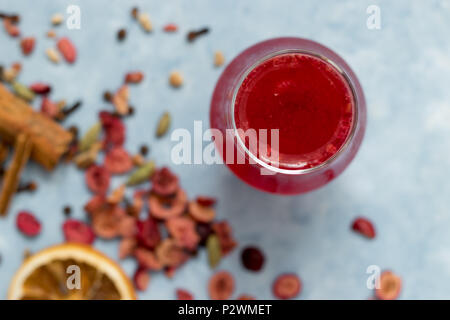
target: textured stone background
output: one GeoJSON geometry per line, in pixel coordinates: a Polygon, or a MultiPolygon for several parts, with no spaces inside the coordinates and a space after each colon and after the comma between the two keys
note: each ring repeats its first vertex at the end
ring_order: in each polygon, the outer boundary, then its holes
{"type": "MultiPolygon", "coordinates": [[[[252,274],[241,269],[238,249],[220,264],[220,269],[230,270],[238,280],[236,294],[247,293],[263,299],[271,298],[271,284],[275,276],[284,271],[298,272],[305,286],[300,299],[366,299],[372,294],[366,287],[366,267],[372,264],[391,269],[402,276],[404,284],[401,298],[450,298],[449,168],[450,126],[450,45],[448,35],[450,28],[450,0],[357,1],[239,0],[217,1],[198,0],[180,1],[50,1],[0,0],[0,9],[22,14],[22,34],[38,36],[37,48],[31,58],[22,58],[17,42],[0,30],[0,63],[6,65],[18,60],[23,62],[22,82],[47,81],[54,85],[53,98],[82,99],[84,106],[66,122],[86,129],[95,121],[98,110],[107,107],[101,97],[103,90],[117,88],[127,70],[142,69],[147,76],[145,82],[131,89],[131,101],[139,114],[127,121],[129,150],[135,150],[143,143],[150,143],[153,156],[159,164],[170,164],[170,138],[155,141],[154,134],[157,118],[167,108],[174,114],[173,128],[182,127],[192,130],[194,120],[208,121],[209,101],[214,85],[222,70],[211,67],[214,50],[222,50],[229,60],[245,48],[259,41],[278,36],[299,36],[319,41],[339,53],[352,66],[364,87],[368,105],[368,125],[365,140],[355,160],[342,176],[324,188],[302,196],[280,197],[261,193],[243,184],[223,166],[177,166],[173,168],[179,175],[190,196],[209,194],[219,197],[218,216],[229,220],[241,245],[258,244],[267,254],[267,263],[262,273],[252,274]],[[69,36],[79,48],[79,58],[75,65],[51,65],[43,51],[53,43],[44,36],[52,13],[64,12],[67,5],[72,3],[82,6],[82,30],[57,29],[58,34],[69,36]],[[348,230],[355,215],[367,215],[377,224],[378,236],[374,241],[367,241],[348,230]],[[130,18],[129,9],[134,3],[151,14],[155,27],[154,34],[144,34],[130,18]],[[374,32],[366,28],[366,9],[371,3],[381,6],[382,28],[374,32]],[[185,43],[186,30],[208,25],[213,32],[193,44],[185,43]],[[185,87],[176,91],[167,86],[167,75],[173,69],[180,69],[185,75],[185,87]],[[166,22],[177,22],[182,31],[172,35],[163,33],[161,29],[166,22]],[[116,30],[126,26],[130,35],[122,45],[116,42],[116,30]]],[[[16,197],[9,216],[0,221],[0,297],[5,298],[10,278],[21,262],[23,250],[27,248],[34,251],[62,241],[63,205],[72,204],[75,217],[85,218],[81,206],[90,196],[81,173],[72,166],[61,166],[52,173],[45,173],[33,163],[27,167],[24,177],[38,180],[40,188],[34,195],[23,194],[16,197]],[[34,240],[25,239],[15,228],[15,215],[19,209],[31,209],[43,222],[43,233],[34,240]]],[[[210,272],[204,252],[179,271],[174,279],[168,280],[162,275],[154,276],[149,289],[140,296],[145,299],[173,299],[175,287],[183,287],[192,291],[197,298],[207,298],[206,287],[210,272]]],[[[117,259],[117,243],[97,241],[95,246],[117,259]]],[[[134,269],[134,261],[126,261],[122,264],[130,275],[134,269]]]]}

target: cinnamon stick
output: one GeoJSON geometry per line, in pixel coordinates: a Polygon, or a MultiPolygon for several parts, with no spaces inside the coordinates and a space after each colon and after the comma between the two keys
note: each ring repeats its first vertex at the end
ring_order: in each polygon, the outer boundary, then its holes
{"type": "Polygon", "coordinates": [[[16,192],[19,182],[21,172],[28,160],[30,156],[32,149],[32,143],[30,137],[25,133],[21,133],[16,139],[15,145],[15,149],[11,164],[5,174],[3,181],[2,189],[0,195],[0,215],[5,215],[9,206],[12,196],[16,192]]]}

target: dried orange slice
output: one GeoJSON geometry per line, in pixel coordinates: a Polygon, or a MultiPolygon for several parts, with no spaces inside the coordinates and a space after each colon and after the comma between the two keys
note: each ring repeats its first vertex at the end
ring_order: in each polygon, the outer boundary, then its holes
{"type": "Polygon", "coordinates": [[[12,279],[8,293],[8,299],[71,300],[94,300],[99,299],[103,300],[136,299],[136,295],[132,283],[117,263],[98,251],[86,245],[71,243],[67,243],[47,248],[27,258],[12,279]],[[79,275],[78,282],[73,276],[79,275]]]}

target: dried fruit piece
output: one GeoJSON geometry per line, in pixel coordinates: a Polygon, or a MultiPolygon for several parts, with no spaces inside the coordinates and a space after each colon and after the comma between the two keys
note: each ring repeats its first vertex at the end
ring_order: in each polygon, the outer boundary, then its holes
{"type": "Polygon", "coordinates": [[[99,151],[101,150],[102,146],[101,142],[97,141],[87,150],[77,154],[73,160],[77,167],[81,169],[85,169],[89,167],[95,163],[98,156],[99,151]]]}
{"type": "Polygon", "coordinates": [[[156,194],[160,196],[169,196],[175,194],[179,188],[179,180],[177,176],[171,172],[170,168],[164,167],[155,172],[152,178],[152,191],[156,194]]]}
{"type": "Polygon", "coordinates": [[[195,223],[190,219],[186,217],[177,217],[166,220],[166,227],[169,233],[176,241],[178,245],[191,251],[195,250],[199,244],[200,238],[196,231],[195,227],[195,223]]]}
{"type": "Polygon", "coordinates": [[[137,244],[135,237],[130,237],[126,238],[122,238],[119,244],[119,259],[124,259],[132,255],[137,244]]]}
{"type": "Polygon", "coordinates": [[[173,267],[177,267],[187,261],[189,257],[179,245],[173,239],[167,238],[161,242],[156,249],[156,254],[157,258],[163,266],[173,267]]]}
{"type": "Polygon", "coordinates": [[[79,143],[79,150],[81,151],[85,151],[89,149],[95,142],[99,140],[100,135],[102,127],[100,123],[96,123],[91,127],[88,130],[82,138],[79,143]]]}
{"type": "Polygon", "coordinates": [[[60,13],[55,13],[51,18],[51,23],[56,26],[56,25],[60,25],[64,20],[64,16],[60,13]]]}
{"type": "Polygon", "coordinates": [[[69,219],[64,222],[63,226],[63,230],[66,242],[74,242],[86,244],[92,244],[95,239],[95,235],[90,226],[83,222],[78,220],[73,219],[69,219]]]}
{"type": "Polygon", "coordinates": [[[209,31],[209,28],[203,28],[199,30],[196,30],[188,32],[187,36],[187,40],[190,42],[192,42],[198,38],[198,37],[202,35],[206,35],[209,31]]]}
{"type": "Polygon", "coordinates": [[[150,280],[150,276],[148,271],[144,268],[138,268],[135,273],[133,277],[133,279],[136,289],[138,289],[140,291],[145,291],[147,288],[149,284],[150,280]]]}
{"type": "Polygon", "coordinates": [[[172,23],[169,23],[165,25],[163,29],[166,32],[173,33],[171,32],[176,32],[178,30],[178,26],[176,24],[172,23]]]}
{"type": "Polygon", "coordinates": [[[210,278],[208,288],[209,294],[211,299],[216,300],[226,300],[230,298],[234,290],[235,286],[234,280],[232,276],[229,272],[224,271],[220,271],[215,274],[210,278]]]}
{"type": "Polygon", "coordinates": [[[375,295],[378,299],[383,300],[392,300],[397,299],[400,293],[402,284],[401,278],[395,274],[391,271],[385,271],[381,273],[379,281],[379,288],[375,290],[375,295]]]}
{"type": "Polygon", "coordinates": [[[112,102],[114,106],[117,113],[122,116],[127,115],[129,112],[129,106],[128,102],[129,96],[129,89],[127,85],[122,85],[117,91],[114,95],[112,99],[112,102]]]}
{"type": "Polygon", "coordinates": [[[145,164],[145,161],[142,155],[140,154],[136,154],[132,156],[132,159],[133,165],[139,167],[145,164]]]}
{"type": "Polygon", "coordinates": [[[137,15],[137,19],[139,23],[145,32],[150,32],[154,29],[153,28],[149,15],[145,13],[138,13],[137,15]]]}
{"type": "Polygon", "coordinates": [[[16,219],[16,223],[18,228],[21,232],[27,236],[32,237],[36,236],[40,233],[41,229],[41,224],[39,220],[30,212],[26,211],[22,211],[20,212],[19,212],[16,219]]]}
{"type": "Polygon", "coordinates": [[[47,37],[50,38],[55,38],[56,36],[56,32],[53,30],[49,30],[46,34],[47,37]]]}
{"type": "Polygon", "coordinates": [[[120,236],[125,237],[132,237],[136,235],[137,231],[137,220],[135,217],[129,216],[125,216],[120,219],[120,221],[118,231],[120,236]]]}
{"type": "Polygon", "coordinates": [[[255,297],[251,296],[252,295],[243,294],[241,295],[236,299],[239,300],[255,300],[255,297]]]}
{"type": "Polygon", "coordinates": [[[169,82],[172,86],[176,88],[180,87],[183,83],[183,78],[180,72],[176,71],[174,71],[170,73],[169,78],[169,82]]]}
{"type": "Polygon", "coordinates": [[[185,192],[180,188],[174,197],[161,197],[155,194],[151,194],[148,201],[149,209],[151,215],[157,219],[164,220],[171,218],[176,217],[180,215],[185,211],[187,203],[187,197],[185,192]]]}
{"type": "Polygon", "coordinates": [[[212,228],[215,233],[218,236],[221,247],[223,257],[224,256],[226,255],[234,249],[237,244],[233,237],[232,236],[232,230],[229,224],[225,221],[220,221],[222,222],[217,222],[212,225],[212,228]]]}
{"type": "Polygon", "coordinates": [[[31,102],[35,97],[35,95],[33,91],[31,90],[26,86],[16,81],[14,81],[12,85],[14,91],[16,95],[25,100],[29,102],[31,102]]]}
{"type": "Polygon", "coordinates": [[[116,204],[120,203],[123,200],[125,191],[125,185],[120,185],[120,186],[113,190],[107,199],[107,202],[111,204],[116,204]]]}
{"type": "Polygon", "coordinates": [[[371,239],[375,238],[376,232],[374,226],[371,221],[366,218],[362,217],[358,217],[353,221],[352,225],[352,229],[355,231],[368,238],[371,239]]]}
{"type": "Polygon", "coordinates": [[[222,52],[220,51],[216,51],[214,55],[214,64],[217,68],[218,67],[222,66],[225,62],[225,58],[222,52]]]}
{"type": "Polygon", "coordinates": [[[60,52],[68,63],[72,63],[75,62],[77,56],[77,52],[75,47],[71,41],[68,38],[64,37],[59,39],[57,43],[57,47],[60,52]]]}
{"type": "Polygon", "coordinates": [[[125,79],[125,83],[137,84],[141,82],[143,80],[144,76],[144,75],[142,72],[138,71],[133,71],[135,72],[130,72],[126,74],[125,79]]]}
{"type": "Polygon", "coordinates": [[[262,252],[259,248],[249,246],[251,247],[246,247],[242,252],[241,256],[242,262],[245,268],[252,271],[260,271],[264,264],[265,260],[264,254],[262,252]]]}
{"type": "Polygon", "coordinates": [[[36,82],[30,85],[30,89],[35,93],[41,95],[45,95],[50,93],[51,91],[51,86],[48,84],[40,82],[36,82]]]}
{"type": "Polygon", "coordinates": [[[88,168],[85,175],[88,188],[95,193],[101,194],[105,194],[109,188],[110,180],[110,176],[108,171],[104,167],[96,165],[92,165],[92,166],[88,168]]]}
{"type": "Polygon", "coordinates": [[[148,181],[153,174],[155,170],[155,164],[153,161],[149,161],[141,166],[132,173],[129,177],[126,183],[129,186],[131,186],[139,184],[148,181]]]}
{"type": "Polygon", "coordinates": [[[133,162],[130,156],[126,150],[123,147],[119,146],[113,148],[109,150],[105,157],[104,164],[106,170],[113,174],[123,174],[129,171],[133,168],[133,162]]]}
{"type": "Polygon", "coordinates": [[[137,233],[136,238],[140,246],[150,249],[154,249],[159,244],[161,240],[161,236],[157,222],[153,219],[149,217],[148,219],[141,221],[142,220],[137,221],[137,233]]]}
{"type": "Polygon", "coordinates": [[[116,116],[106,111],[102,111],[99,115],[103,128],[105,132],[105,145],[108,146],[112,145],[113,146],[122,146],[125,141],[125,127],[121,120],[116,116]]]}
{"type": "Polygon", "coordinates": [[[282,274],[274,281],[273,288],[273,293],[277,298],[282,299],[289,299],[294,298],[300,293],[301,289],[301,282],[298,276],[294,274],[282,274]]]}
{"type": "Polygon", "coordinates": [[[203,223],[207,223],[212,221],[215,217],[215,210],[212,208],[208,206],[201,205],[198,201],[191,201],[189,204],[189,215],[197,221],[203,223]]]}
{"type": "Polygon", "coordinates": [[[41,103],[41,107],[40,109],[41,113],[53,119],[54,118],[56,118],[60,112],[60,110],[56,103],[52,102],[48,97],[44,96],[42,99],[41,103]]]}
{"type": "Polygon", "coordinates": [[[93,215],[96,211],[101,210],[106,204],[107,206],[106,199],[106,198],[104,194],[96,194],[85,204],[84,209],[89,215],[93,215]]]}
{"type": "Polygon", "coordinates": [[[199,234],[200,238],[200,245],[206,245],[207,240],[209,237],[213,232],[211,224],[202,223],[198,223],[196,226],[197,233],[199,234]]]}
{"type": "Polygon", "coordinates": [[[3,18],[3,23],[5,31],[12,37],[18,37],[20,34],[20,30],[17,26],[12,19],[8,18],[4,19],[3,18]]]}
{"type": "Polygon", "coordinates": [[[166,134],[170,126],[171,122],[171,118],[170,113],[166,112],[164,112],[160,119],[159,119],[157,127],[156,134],[157,137],[161,137],[166,134]]]}
{"type": "Polygon", "coordinates": [[[53,48],[49,48],[45,50],[48,58],[54,63],[59,63],[60,59],[60,56],[58,52],[53,48]]]}
{"type": "Polygon", "coordinates": [[[22,39],[21,40],[20,44],[22,52],[26,57],[32,53],[35,46],[35,38],[33,37],[27,37],[22,39]]]}
{"type": "Polygon", "coordinates": [[[176,296],[178,300],[194,300],[194,298],[192,294],[188,291],[183,289],[177,289],[176,292],[176,296]]]}
{"type": "Polygon", "coordinates": [[[135,249],[134,254],[138,262],[138,265],[148,270],[157,271],[161,270],[162,269],[162,265],[158,260],[153,252],[147,249],[140,247],[140,248],[135,249]]]}
{"type": "Polygon", "coordinates": [[[215,205],[217,201],[217,199],[212,197],[204,196],[199,196],[196,198],[196,202],[202,206],[209,207],[215,205]]]}
{"type": "Polygon", "coordinates": [[[208,258],[209,264],[211,268],[215,268],[219,263],[221,259],[222,256],[220,244],[218,237],[214,234],[211,234],[208,238],[206,242],[206,245],[208,254],[208,258]]]}
{"type": "Polygon", "coordinates": [[[119,206],[115,205],[116,206],[106,206],[99,210],[95,212],[92,217],[92,225],[94,233],[99,237],[105,239],[112,239],[120,235],[120,223],[121,219],[125,216],[125,212],[119,206]]]}

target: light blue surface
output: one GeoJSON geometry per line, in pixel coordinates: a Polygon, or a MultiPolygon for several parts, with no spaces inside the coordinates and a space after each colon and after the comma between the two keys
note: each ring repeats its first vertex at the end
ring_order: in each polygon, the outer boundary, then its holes
{"type": "MultiPolygon", "coordinates": [[[[256,244],[265,250],[267,261],[264,270],[256,274],[242,270],[238,249],[221,263],[220,268],[231,271],[237,279],[235,295],[246,293],[264,299],[271,298],[271,282],[282,271],[298,272],[303,281],[302,299],[367,299],[372,293],[366,287],[366,268],[373,264],[393,270],[403,278],[402,298],[450,298],[450,214],[449,209],[450,85],[450,1],[397,0],[309,1],[290,0],[166,1],[50,1],[0,0],[0,9],[20,13],[22,34],[38,36],[36,50],[30,58],[22,58],[18,43],[0,30],[0,64],[7,65],[18,60],[23,63],[22,82],[47,81],[53,85],[53,99],[83,100],[83,107],[68,120],[67,124],[77,124],[84,132],[96,119],[97,111],[109,107],[101,100],[104,89],[117,89],[127,71],[137,69],[145,71],[146,81],[131,89],[131,103],[136,107],[137,116],[127,120],[127,149],[136,151],[143,142],[151,144],[151,154],[159,164],[170,164],[170,137],[158,141],[153,137],[157,119],[166,108],[173,114],[173,128],[193,128],[193,120],[208,122],[209,101],[215,83],[223,69],[215,69],[212,65],[213,51],[222,50],[228,60],[256,42],[277,36],[296,36],[309,38],[322,43],[339,53],[356,72],[364,88],[368,105],[368,123],[365,140],[355,160],[339,178],[320,190],[297,197],[281,197],[262,193],[250,188],[236,178],[223,166],[173,166],[189,195],[208,194],[219,197],[218,216],[229,220],[241,245],[256,244]],[[75,65],[52,65],[43,53],[53,42],[44,35],[50,28],[50,16],[56,12],[64,13],[67,4],[79,4],[82,11],[82,30],[67,30],[64,26],[56,29],[57,33],[71,38],[79,50],[79,58],[75,65]],[[376,240],[369,241],[349,231],[351,222],[356,215],[365,215],[375,222],[378,233],[376,240]],[[155,32],[145,35],[130,18],[129,11],[134,3],[152,16],[155,32]],[[381,7],[382,30],[368,30],[366,9],[372,3],[381,7]],[[180,69],[185,76],[185,85],[179,90],[172,90],[167,83],[167,75],[173,69],[180,69]],[[209,25],[211,33],[192,44],[185,43],[185,35],[188,30],[209,25]],[[171,35],[161,32],[162,25],[173,21],[181,27],[180,32],[171,35]],[[128,29],[128,37],[122,45],[116,42],[116,32],[121,26],[128,29]]],[[[15,198],[8,218],[0,220],[0,297],[5,298],[10,278],[21,263],[24,248],[34,251],[62,241],[63,205],[72,204],[74,217],[85,218],[82,206],[90,197],[82,173],[73,166],[62,165],[52,173],[46,173],[34,163],[26,168],[24,179],[37,179],[40,188],[33,194],[21,194],[15,198]],[[26,239],[15,228],[15,216],[19,209],[31,209],[43,222],[43,233],[35,239],[26,239]]],[[[173,299],[175,288],[182,287],[191,290],[197,298],[207,298],[206,285],[211,272],[203,252],[180,270],[172,281],[160,274],[153,277],[149,289],[139,296],[146,299],[173,299]]],[[[117,242],[97,241],[95,246],[117,259],[117,242]]],[[[135,267],[133,261],[124,261],[123,266],[130,275],[135,267]]]]}

